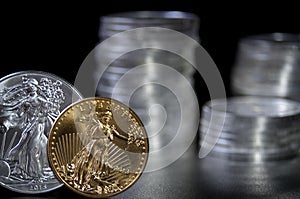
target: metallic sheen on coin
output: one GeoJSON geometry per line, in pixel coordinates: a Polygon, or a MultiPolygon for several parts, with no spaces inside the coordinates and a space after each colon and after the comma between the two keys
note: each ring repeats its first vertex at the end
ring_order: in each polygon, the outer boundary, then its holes
{"type": "Polygon", "coordinates": [[[63,185],[55,176],[50,167],[47,156],[47,150],[48,134],[55,119],[57,118],[61,111],[73,102],[82,99],[81,94],[69,83],[55,75],[39,71],[22,71],[4,77],[0,79],[0,185],[13,191],[23,193],[31,194],[47,192],[60,187],[63,185]]]}
{"type": "Polygon", "coordinates": [[[149,147],[147,134],[143,125],[139,118],[133,111],[123,104],[113,99],[96,97],[82,100],[73,104],[63,111],[59,118],[55,122],[50,132],[48,146],[48,155],[52,169],[59,179],[69,188],[73,191],[86,197],[101,198],[106,198],[121,193],[135,183],[141,175],[145,167],[148,157],[149,147]]]}

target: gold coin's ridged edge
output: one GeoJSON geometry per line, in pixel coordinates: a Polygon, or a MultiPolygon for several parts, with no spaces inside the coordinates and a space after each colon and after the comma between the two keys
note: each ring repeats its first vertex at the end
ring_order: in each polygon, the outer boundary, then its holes
{"type": "Polygon", "coordinates": [[[149,151],[149,141],[147,133],[145,127],[144,131],[146,135],[145,139],[146,143],[145,146],[147,147],[143,147],[144,152],[141,153],[142,157],[141,159],[144,158],[144,163],[140,162],[144,165],[138,169],[140,169],[140,171],[135,173],[133,177],[132,176],[133,180],[129,183],[124,183],[125,187],[123,187],[121,191],[112,193],[110,194],[96,195],[92,194],[88,194],[84,192],[81,192],[70,185],[59,175],[57,170],[55,166],[58,163],[53,161],[52,149],[56,146],[51,147],[55,143],[51,140],[54,139],[55,141],[57,134],[53,132],[55,132],[59,130],[56,124],[60,125],[61,116],[63,116],[67,111],[74,110],[74,107],[79,105],[80,104],[85,102],[87,103],[90,101],[94,103],[95,106],[95,102],[99,103],[100,101],[104,101],[114,103],[121,105],[122,108],[126,107],[133,116],[136,121],[138,123],[143,127],[144,127],[143,123],[135,112],[129,107],[123,103],[117,100],[109,98],[101,97],[91,97],[87,98],[81,99],[73,103],[68,106],[61,112],[59,117],[57,117],[52,126],[49,133],[48,144],[47,146],[48,158],[50,165],[52,168],[53,172],[59,180],[71,190],[80,195],[82,195],[86,197],[97,198],[105,198],[114,196],[119,194],[123,192],[136,183],[137,181],[141,176],[147,164],[149,151]]]}

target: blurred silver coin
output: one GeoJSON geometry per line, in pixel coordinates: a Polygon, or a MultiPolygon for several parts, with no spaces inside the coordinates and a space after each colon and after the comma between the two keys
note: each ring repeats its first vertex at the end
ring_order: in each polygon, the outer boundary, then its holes
{"type": "Polygon", "coordinates": [[[290,115],[299,114],[300,110],[299,103],[294,101],[280,98],[272,97],[248,96],[244,97],[231,97],[230,99],[224,100],[220,99],[214,100],[208,104],[208,106],[214,108],[212,109],[218,112],[224,112],[224,105],[226,105],[226,110],[227,116],[254,117],[262,116],[265,117],[285,117],[290,115]]]}
{"type": "Polygon", "coordinates": [[[216,131],[229,132],[239,132],[239,134],[243,134],[242,135],[251,131],[261,131],[259,132],[265,131],[272,132],[284,135],[284,132],[288,131],[291,132],[291,131],[299,129],[299,119],[297,120],[283,120],[283,122],[280,122],[280,120],[278,120],[276,125],[276,122],[271,122],[266,119],[257,120],[256,123],[250,121],[248,125],[241,123],[236,123],[236,125],[222,125],[217,123],[211,124],[210,125],[209,120],[207,120],[201,119],[201,127],[204,129],[208,128],[216,131]]]}
{"type": "Polygon", "coordinates": [[[296,100],[299,101],[300,97],[299,93],[299,87],[296,86],[300,83],[295,81],[293,82],[289,82],[285,81],[285,84],[284,82],[286,88],[279,87],[278,84],[281,84],[277,82],[261,82],[256,80],[252,80],[252,82],[246,82],[244,77],[244,79],[242,80],[234,80],[232,81],[233,85],[232,86],[234,90],[234,93],[241,95],[241,94],[245,95],[244,92],[248,95],[270,96],[274,96],[283,97],[296,100]],[[255,83],[253,82],[256,81],[255,83]]]}
{"type": "Polygon", "coordinates": [[[53,190],[62,186],[63,184],[57,180],[48,163],[47,148],[48,134],[54,120],[59,116],[60,112],[74,101],[82,99],[81,94],[70,84],[58,76],[49,73],[38,71],[22,71],[4,77],[0,79],[0,166],[1,170],[0,175],[0,184],[6,188],[16,192],[32,194],[47,192],[53,190]]]}
{"type": "Polygon", "coordinates": [[[154,84],[145,84],[147,85],[143,85],[137,88],[136,87],[136,86],[132,88],[128,87],[129,88],[115,87],[111,87],[103,85],[99,88],[101,91],[115,93],[113,94],[118,95],[131,96],[133,93],[128,92],[131,91],[138,92],[138,95],[141,96],[148,96],[150,95],[156,97],[156,96],[158,97],[164,95],[166,91],[166,88],[162,86],[154,84]]]}
{"type": "MultiPolygon", "coordinates": [[[[221,144],[216,144],[213,151],[220,153],[236,155],[254,156],[256,155],[267,158],[267,157],[271,157],[273,158],[278,157],[279,159],[286,155],[289,157],[293,154],[293,155],[298,153],[298,152],[293,146],[287,145],[283,145],[279,147],[261,147],[254,147],[252,148],[248,147],[244,147],[228,146],[221,144]]],[[[211,145],[212,143],[207,142],[206,146],[203,142],[202,145],[203,147],[211,145]]]]}
{"type": "Polygon", "coordinates": [[[282,130],[274,131],[276,130],[261,129],[259,127],[250,129],[246,129],[243,131],[223,131],[214,129],[210,127],[206,127],[202,125],[200,127],[200,133],[201,135],[210,137],[216,139],[216,138],[220,139],[233,140],[239,143],[250,141],[265,142],[263,141],[270,142],[274,142],[279,143],[291,138],[292,140],[296,136],[300,137],[299,136],[299,127],[297,128],[282,130]]]}
{"type": "MultiPolygon", "coordinates": [[[[133,28],[128,27],[128,29],[124,30],[108,30],[110,29],[103,30],[99,33],[99,37],[104,39],[110,37],[123,31],[125,31],[136,28],[147,27],[151,27],[148,25],[143,25],[145,26],[137,26],[133,28]]],[[[200,40],[199,39],[196,34],[194,34],[193,35],[192,30],[181,30],[177,28],[169,26],[161,25],[154,25],[154,26],[150,26],[152,27],[158,27],[175,30],[176,31],[178,31],[191,37],[196,40],[200,40]]],[[[161,40],[164,36],[164,39],[172,39],[175,41],[173,42],[179,42],[175,40],[179,38],[175,36],[173,36],[173,37],[169,35],[169,38],[168,38],[166,34],[165,36],[163,32],[160,37],[161,40]]],[[[132,40],[132,38],[130,37],[124,37],[123,35],[123,39],[125,40],[128,39],[132,40]]],[[[121,43],[127,43],[126,41],[120,40],[121,43]]],[[[121,39],[121,36],[120,37],[121,39]]],[[[132,43],[131,44],[132,46],[132,43]]]]}
{"type": "Polygon", "coordinates": [[[203,106],[202,111],[202,119],[211,122],[216,126],[223,126],[226,128],[248,128],[257,126],[258,124],[260,125],[277,127],[284,126],[299,125],[298,122],[300,118],[300,103],[296,101],[275,97],[249,96],[240,96],[238,97],[232,97],[227,100],[214,100],[207,103],[203,106]]]}
{"type": "MultiPolygon", "coordinates": [[[[129,23],[133,21],[134,24],[138,22],[135,20],[139,20],[149,22],[157,21],[160,22],[165,19],[166,20],[170,23],[170,21],[183,20],[181,19],[192,20],[198,20],[197,16],[193,14],[185,12],[177,11],[136,11],[132,12],[126,12],[116,13],[105,16],[102,18],[102,22],[107,22],[111,23],[115,22],[119,24],[121,22],[125,23],[129,23]]],[[[181,25],[182,27],[182,24],[178,24],[181,25]]]]}
{"type": "Polygon", "coordinates": [[[128,25],[130,24],[126,25],[119,23],[121,24],[116,24],[102,23],[101,30],[102,28],[102,32],[105,31],[105,32],[110,31],[114,31],[118,32],[125,31],[127,30],[137,28],[142,26],[140,25],[144,25],[144,27],[161,27],[165,28],[172,29],[182,32],[187,31],[191,31],[191,30],[185,27],[179,27],[173,24],[174,25],[170,24],[154,23],[143,24],[133,25],[134,24],[128,25]]]}
{"type": "Polygon", "coordinates": [[[218,129],[215,129],[211,127],[205,126],[201,123],[200,129],[200,133],[206,136],[222,139],[230,139],[238,141],[252,140],[256,140],[258,139],[262,141],[263,140],[273,140],[279,142],[286,139],[291,137],[298,136],[299,138],[299,127],[289,128],[290,129],[276,130],[271,130],[257,127],[257,128],[246,129],[237,131],[231,130],[233,131],[226,131],[218,129]]]}
{"type": "Polygon", "coordinates": [[[202,135],[211,137],[215,138],[224,139],[234,140],[238,142],[250,141],[251,140],[258,141],[258,139],[261,141],[265,140],[268,141],[281,142],[287,139],[296,136],[300,137],[299,136],[299,127],[297,130],[296,128],[292,129],[288,129],[284,131],[277,131],[273,133],[270,131],[264,130],[266,131],[262,131],[259,129],[240,131],[242,132],[234,131],[229,132],[217,130],[210,128],[201,126],[200,131],[202,135]]]}
{"type": "Polygon", "coordinates": [[[107,68],[107,72],[119,74],[123,74],[122,75],[130,70],[122,66],[111,66],[111,65],[107,68]]]}
{"type": "MultiPolygon", "coordinates": [[[[211,151],[210,156],[216,158],[229,160],[241,162],[247,162],[247,164],[253,164],[253,165],[271,161],[276,161],[288,159],[298,156],[296,151],[292,152],[291,151],[290,149],[282,150],[280,152],[270,153],[266,155],[266,154],[261,153],[258,151],[251,151],[251,153],[246,154],[236,150],[230,150],[217,146],[215,146],[213,151],[211,151]]],[[[205,148],[209,146],[204,144],[203,147],[205,148]]]]}
{"type": "Polygon", "coordinates": [[[247,122],[247,118],[239,118],[229,119],[225,118],[225,121],[216,117],[212,118],[211,117],[207,117],[207,119],[202,118],[201,121],[202,125],[206,126],[217,131],[234,132],[247,132],[256,130],[274,132],[296,129],[300,128],[299,119],[299,114],[298,117],[284,118],[267,118],[261,117],[253,118],[248,118],[248,124],[247,122]]]}
{"type": "MultiPolygon", "coordinates": [[[[193,67],[183,59],[177,55],[172,53],[157,49],[138,49],[140,50],[133,51],[125,54],[113,61],[110,65],[111,66],[121,67],[125,69],[131,69],[136,66],[147,64],[146,67],[152,70],[156,69],[157,65],[151,63],[158,63],[167,65],[179,71],[184,71],[188,69],[192,69],[193,67]],[[151,58],[151,62],[146,60],[147,58],[151,58]]],[[[106,52],[102,55],[104,60],[107,59],[113,58],[120,55],[118,54],[125,51],[123,50],[128,48],[128,44],[121,45],[120,42],[116,42],[115,46],[108,48],[106,52]]],[[[102,59],[98,61],[100,63],[104,62],[102,59]]]]}
{"type": "MultiPolygon", "coordinates": [[[[263,138],[254,138],[256,137],[250,138],[230,139],[222,137],[219,137],[217,144],[229,147],[234,147],[239,148],[237,147],[244,148],[250,148],[248,149],[255,148],[274,148],[278,149],[282,146],[288,146],[293,142],[294,138],[295,137],[289,136],[291,137],[284,137],[280,139],[279,140],[275,138],[269,139],[267,137],[263,138]]],[[[211,143],[215,142],[215,137],[207,135],[209,136],[206,137],[206,142],[211,143]]],[[[204,134],[199,134],[202,135],[204,134]]]]}
{"type": "Polygon", "coordinates": [[[216,144],[213,139],[208,138],[201,142],[202,146],[205,144],[209,145],[213,145],[214,143],[214,150],[216,149],[215,147],[217,147],[224,150],[224,152],[229,153],[252,154],[250,153],[256,152],[262,154],[260,155],[265,155],[278,153],[279,156],[281,152],[287,151],[286,152],[289,150],[290,153],[294,153],[298,151],[297,149],[297,145],[295,145],[291,142],[290,144],[286,143],[281,143],[277,144],[267,145],[263,143],[259,144],[256,142],[248,143],[247,145],[237,144],[220,138],[216,144]]]}
{"type": "MultiPolygon", "coordinates": [[[[119,32],[130,29],[141,27],[161,27],[173,29],[182,32],[184,31],[191,34],[189,35],[197,37],[196,34],[192,34],[198,29],[199,25],[199,17],[191,13],[175,11],[136,11],[134,12],[130,12],[116,13],[109,15],[101,17],[101,24],[99,33],[105,32],[108,30],[114,30],[119,32]]],[[[107,36],[111,36],[108,33],[107,36]]],[[[103,35],[100,36],[103,37],[103,35]]]]}

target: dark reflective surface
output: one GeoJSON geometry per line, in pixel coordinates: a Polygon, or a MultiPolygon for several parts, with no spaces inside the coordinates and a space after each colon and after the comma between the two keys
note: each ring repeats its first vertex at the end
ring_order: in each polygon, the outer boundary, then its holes
{"type": "MultiPolygon", "coordinates": [[[[258,165],[252,165],[248,163],[235,163],[224,160],[211,158],[207,158],[200,160],[197,157],[197,149],[193,145],[190,150],[180,159],[170,166],[164,169],[150,173],[144,173],[140,179],[130,189],[112,198],[124,199],[131,198],[135,199],[148,198],[300,198],[300,174],[298,171],[300,167],[300,158],[258,165]]],[[[35,195],[27,195],[12,192],[3,188],[0,189],[1,194],[1,198],[14,199],[27,199],[31,198],[38,199],[57,199],[66,197],[76,199],[82,197],[69,190],[65,187],[61,187],[55,191],[43,194],[35,195]]]]}

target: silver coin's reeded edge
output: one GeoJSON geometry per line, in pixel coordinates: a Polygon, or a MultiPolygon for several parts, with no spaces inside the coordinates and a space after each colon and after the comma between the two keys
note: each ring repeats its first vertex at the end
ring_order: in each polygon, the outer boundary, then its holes
{"type": "MultiPolygon", "coordinates": [[[[26,75],[38,75],[45,76],[61,81],[64,85],[72,90],[73,96],[70,97],[72,97],[74,96],[74,92],[79,98],[83,98],[82,94],[71,84],[68,81],[61,77],[49,72],[34,70],[22,70],[24,71],[20,71],[12,73],[11,73],[0,78],[0,83],[2,82],[23,74],[26,75]]],[[[56,177],[57,181],[57,185],[53,186],[55,187],[45,189],[43,190],[28,190],[18,189],[11,186],[9,186],[4,183],[0,181],[0,185],[5,188],[11,191],[19,193],[30,194],[38,194],[50,192],[57,189],[61,188],[64,184],[58,179],[56,177]]],[[[72,104],[73,102],[73,98],[72,100],[72,104]]]]}

